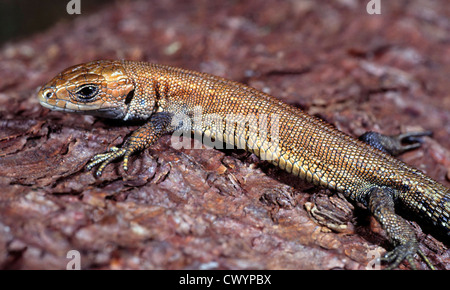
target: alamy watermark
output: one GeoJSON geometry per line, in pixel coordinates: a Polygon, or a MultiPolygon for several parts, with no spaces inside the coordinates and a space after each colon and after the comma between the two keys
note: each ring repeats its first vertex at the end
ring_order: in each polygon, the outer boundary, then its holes
{"type": "MultiPolygon", "coordinates": [[[[76,14],[81,14],[81,0],[71,0],[66,4],[66,9],[67,13],[71,15],[76,14]]],[[[381,0],[371,0],[366,4],[366,9],[367,13],[371,15],[376,14],[381,14],[381,0]]]]}
{"type": "Polygon", "coordinates": [[[376,250],[371,250],[367,252],[367,258],[370,259],[368,263],[365,268],[367,270],[380,270],[381,268],[381,255],[380,250],[374,249],[376,250]]]}
{"type": "Polygon", "coordinates": [[[190,116],[182,113],[174,115],[171,125],[176,129],[173,133],[171,139],[171,146],[178,150],[182,148],[189,149],[201,149],[203,144],[216,149],[232,149],[234,148],[248,150],[257,153],[262,160],[274,160],[280,158],[280,114],[269,114],[262,113],[256,114],[231,114],[223,115],[214,113],[204,114],[201,106],[195,106],[190,116]],[[190,140],[191,132],[194,132],[197,138],[201,136],[203,142],[192,145],[190,140]]]}
{"type": "Polygon", "coordinates": [[[76,14],[81,14],[81,0],[71,0],[67,3],[66,7],[66,11],[69,15],[76,14]]]}
{"type": "Polygon", "coordinates": [[[80,270],[81,268],[81,255],[79,251],[75,250],[71,250],[67,252],[66,257],[68,259],[70,259],[66,266],[66,270],[80,270]]]}
{"type": "Polygon", "coordinates": [[[376,14],[381,14],[381,0],[372,0],[370,1],[369,1],[366,7],[366,9],[367,13],[371,15],[376,14]]]}

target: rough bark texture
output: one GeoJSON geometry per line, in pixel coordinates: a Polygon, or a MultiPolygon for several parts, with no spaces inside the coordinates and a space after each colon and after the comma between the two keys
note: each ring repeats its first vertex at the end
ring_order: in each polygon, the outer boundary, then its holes
{"type": "MultiPolygon", "coordinates": [[[[433,130],[434,138],[426,138],[421,149],[405,154],[400,158],[423,171],[446,186],[450,186],[450,7],[446,1],[382,1],[382,15],[366,14],[366,1],[347,0],[333,1],[169,1],[119,2],[88,16],[83,15],[25,40],[0,48],[0,268],[29,269],[65,269],[68,261],[66,255],[69,250],[79,250],[82,268],[138,269],[362,269],[370,262],[369,251],[389,247],[384,233],[366,211],[356,208],[338,196],[308,185],[253,156],[237,150],[193,149],[176,150],[170,146],[170,136],[164,136],[155,146],[132,159],[129,172],[125,174],[117,162],[108,166],[100,179],[83,168],[94,154],[103,152],[111,145],[119,146],[136,126],[89,117],[51,112],[38,105],[35,90],[62,69],[75,64],[96,59],[129,59],[163,63],[211,73],[246,83],[327,120],[343,131],[356,136],[370,130],[391,134],[407,131],[433,130]],[[316,220],[322,216],[334,231],[319,226],[307,212],[315,213],[316,220]]],[[[423,250],[438,269],[450,269],[449,241],[419,221],[413,221],[423,250]]],[[[405,261],[400,268],[410,268],[405,261]]],[[[426,266],[417,258],[421,268],[426,266]]]]}

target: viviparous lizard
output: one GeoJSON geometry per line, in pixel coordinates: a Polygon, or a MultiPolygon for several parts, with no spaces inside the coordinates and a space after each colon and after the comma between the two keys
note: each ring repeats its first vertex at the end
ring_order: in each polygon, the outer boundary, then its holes
{"type": "Polygon", "coordinates": [[[399,206],[431,223],[446,236],[450,237],[450,189],[428,177],[420,171],[409,166],[377,148],[380,142],[363,142],[344,133],[323,121],[249,86],[208,74],[163,65],[129,61],[96,61],[67,68],[43,87],[38,94],[40,104],[53,110],[95,115],[102,117],[126,120],[145,120],[145,124],[134,132],[121,148],[112,147],[111,151],[94,156],[87,168],[99,167],[95,173],[99,176],[107,165],[116,159],[123,158],[123,168],[127,170],[129,156],[154,144],[162,134],[174,132],[195,132],[216,141],[225,142],[247,150],[281,168],[314,184],[341,192],[350,200],[361,204],[368,208],[383,227],[394,249],[385,256],[390,268],[396,267],[405,259],[414,267],[413,256],[418,252],[428,265],[434,268],[420,249],[414,232],[408,222],[396,214],[394,207],[399,206]]]}

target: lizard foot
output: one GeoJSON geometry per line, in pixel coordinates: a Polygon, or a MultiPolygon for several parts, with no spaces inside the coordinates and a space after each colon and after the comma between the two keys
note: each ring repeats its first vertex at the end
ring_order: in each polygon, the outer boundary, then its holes
{"type": "Polygon", "coordinates": [[[416,242],[414,240],[413,242],[409,242],[399,245],[389,252],[385,254],[385,256],[380,260],[389,264],[385,269],[390,270],[398,267],[400,263],[404,260],[408,261],[412,269],[416,270],[417,268],[416,264],[414,261],[414,256],[417,252],[421,256],[430,269],[435,270],[435,268],[428,259],[425,255],[419,248],[416,242]]]}
{"type": "MultiPolygon", "coordinates": [[[[90,170],[97,165],[100,164],[100,165],[96,172],[96,176],[101,176],[102,173],[105,167],[114,160],[126,155],[128,149],[124,148],[111,147],[109,152],[104,153],[95,155],[86,166],[87,170],[90,170]]],[[[124,167],[125,171],[127,170],[128,158],[124,159],[124,167]]]]}
{"type": "Polygon", "coordinates": [[[425,131],[423,132],[411,132],[390,136],[385,135],[374,132],[367,132],[359,137],[360,140],[378,149],[395,156],[399,155],[407,151],[415,149],[420,147],[422,142],[421,137],[433,135],[431,131],[425,131]]]}

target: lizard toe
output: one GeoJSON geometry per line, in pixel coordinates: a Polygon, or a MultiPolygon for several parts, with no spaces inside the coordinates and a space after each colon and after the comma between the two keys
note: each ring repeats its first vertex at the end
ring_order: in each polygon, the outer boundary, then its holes
{"type": "Polygon", "coordinates": [[[104,153],[95,155],[91,160],[86,166],[87,170],[91,170],[94,167],[100,164],[100,165],[96,172],[96,176],[101,176],[102,173],[104,169],[108,164],[124,155],[126,151],[126,149],[120,149],[116,147],[112,147],[109,152],[104,153]]]}

